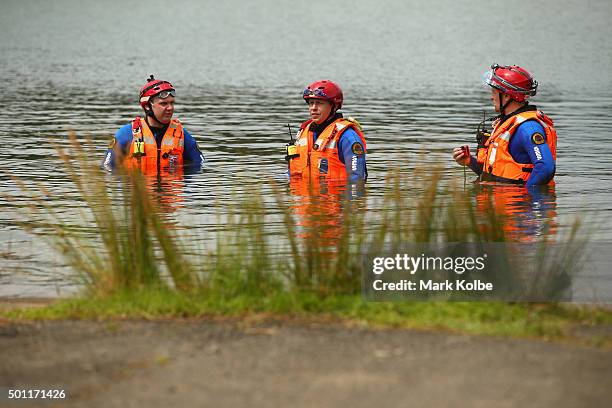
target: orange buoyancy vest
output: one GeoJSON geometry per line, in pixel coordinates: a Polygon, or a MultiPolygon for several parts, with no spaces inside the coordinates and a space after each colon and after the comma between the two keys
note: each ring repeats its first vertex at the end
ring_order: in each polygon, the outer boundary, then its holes
{"type": "Polygon", "coordinates": [[[129,157],[126,158],[125,163],[128,168],[133,169],[137,168],[144,174],[160,174],[160,175],[182,171],[184,144],[184,134],[182,124],[176,119],[171,120],[163,137],[159,149],[154,136],[147,123],[138,116],[132,123],[133,138],[131,143],[129,157]]]}
{"type": "Polygon", "coordinates": [[[290,177],[298,177],[296,176],[315,178],[323,177],[329,180],[346,180],[348,177],[346,171],[345,164],[340,161],[338,154],[338,147],[339,141],[343,133],[349,129],[353,129],[358,135],[361,140],[364,150],[363,154],[366,154],[366,140],[357,122],[350,119],[339,118],[330,124],[320,133],[315,141],[310,127],[313,122],[309,121],[303,123],[299,132],[296,138],[297,156],[290,159],[289,164],[290,177]]]}
{"type": "Polygon", "coordinates": [[[546,142],[552,154],[554,160],[556,160],[557,135],[553,125],[553,121],[541,111],[537,110],[531,110],[519,113],[511,117],[502,123],[498,121],[493,123],[493,131],[491,135],[485,143],[484,148],[479,150],[477,158],[478,162],[483,164],[483,170],[479,180],[484,181],[501,181],[522,184],[526,182],[534,168],[534,164],[530,163],[519,163],[514,160],[509,151],[509,147],[511,139],[521,124],[528,120],[536,120],[544,128],[546,135],[546,142]]]}

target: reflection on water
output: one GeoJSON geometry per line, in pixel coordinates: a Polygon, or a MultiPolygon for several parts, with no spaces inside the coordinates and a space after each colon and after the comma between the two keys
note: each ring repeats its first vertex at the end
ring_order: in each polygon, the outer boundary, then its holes
{"type": "MultiPolygon", "coordinates": [[[[451,147],[474,142],[474,132],[485,106],[490,117],[488,94],[479,87],[480,76],[491,62],[523,64],[534,71],[541,87],[534,101],[554,120],[559,137],[555,198],[538,199],[505,191],[501,193],[466,190],[469,194],[493,196],[493,205],[506,208],[516,234],[564,236],[577,215],[585,216],[586,228],[595,230],[592,240],[612,239],[611,195],[612,158],[605,150],[612,132],[612,71],[600,68],[612,65],[610,50],[612,3],[606,0],[589,1],[589,8],[550,0],[532,4],[533,14],[480,0],[461,5],[445,0],[414,4],[405,1],[307,2],[281,6],[269,0],[246,6],[242,2],[186,1],[174,11],[174,24],[158,25],[150,40],[168,53],[165,59],[151,59],[134,51],[142,48],[142,33],[129,24],[123,29],[116,24],[118,16],[125,16],[132,2],[117,1],[84,3],[77,9],[64,0],[55,2],[10,0],[3,3],[0,19],[0,67],[9,103],[3,104],[0,126],[5,154],[0,164],[0,296],[53,296],[69,287],[61,261],[42,240],[25,233],[16,223],[40,221],[27,215],[28,196],[19,190],[8,175],[43,185],[57,197],[53,204],[65,223],[79,226],[84,203],[69,182],[51,143],[66,147],[70,130],[98,145],[100,153],[89,159],[97,167],[114,132],[139,114],[136,93],[149,73],[171,80],[177,88],[176,115],[198,142],[208,160],[204,170],[167,187],[165,181],[153,183],[175,220],[201,248],[210,244],[216,230],[216,212],[225,212],[245,186],[258,186],[266,196],[272,196],[271,180],[287,184],[283,147],[287,140],[286,123],[295,128],[308,116],[301,94],[304,85],[323,76],[338,81],[345,91],[344,113],[361,121],[368,142],[368,194],[358,199],[369,212],[380,212],[386,175],[392,167],[408,173],[423,164],[442,163],[444,178],[462,180],[463,172],[450,158],[451,147]],[[333,9],[312,20],[312,10],[324,5],[333,9]],[[334,11],[351,22],[339,31],[334,11]],[[490,36],[504,26],[506,36],[490,36]],[[589,25],[575,25],[577,15],[589,25]],[[320,38],[336,38],[341,31],[341,39],[321,42],[320,38]],[[550,20],[543,28],[541,14],[550,20]]],[[[153,0],[141,18],[156,22],[163,3],[153,0]]],[[[289,204],[304,205],[300,194],[288,192],[285,198],[289,204]]],[[[280,220],[269,225],[272,232],[282,229],[280,220]]]]}
{"type": "Polygon", "coordinates": [[[312,181],[307,178],[293,178],[289,181],[290,187],[289,206],[297,221],[296,224],[300,227],[302,232],[297,236],[301,239],[308,240],[324,250],[335,247],[342,237],[349,222],[346,218],[355,216],[354,211],[365,212],[367,203],[365,199],[366,188],[363,183],[346,184],[344,181],[322,180],[320,182],[312,181]]]}
{"type": "MultiPolygon", "coordinates": [[[[143,174],[145,185],[147,190],[151,195],[162,213],[168,214],[173,213],[183,207],[186,191],[193,191],[187,188],[189,183],[192,183],[201,174],[201,170],[200,166],[185,166],[160,174],[143,174]]],[[[120,172],[111,171],[112,174],[116,174],[118,182],[121,182],[120,172]]]]}
{"type": "Polygon", "coordinates": [[[504,232],[510,240],[524,243],[535,242],[543,236],[554,242],[558,231],[558,224],[556,208],[556,195],[554,186],[543,186],[527,189],[521,186],[499,184],[501,183],[482,183],[476,185],[475,190],[476,210],[479,217],[488,217],[491,212],[504,219],[504,232]]]}

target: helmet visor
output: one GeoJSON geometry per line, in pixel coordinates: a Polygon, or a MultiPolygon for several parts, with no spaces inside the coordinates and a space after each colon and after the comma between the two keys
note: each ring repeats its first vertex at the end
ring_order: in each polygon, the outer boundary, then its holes
{"type": "Polygon", "coordinates": [[[171,90],[166,90],[162,91],[155,95],[156,98],[165,99],[169,97],[170,96],[175,97],[176,93],[174,89],[169,89],[171,90]]]}
{"type": "Polygon", "coordinates": [[[317,98],[330,99],[328,95],[323,91],[323,89],[318,88],[313,90],[309,88],[306,88],[303,93],[303,97],[304,99],[311,98],[317,98]]]}
{"type": "Polygon", "coordinates": [[[482,83],[483,87],[493,86],[492,81],[493,76],[493,72],[491,69],[490,71],[486,71],[482,76],[482,83]]]}
{"type": "Polygon", "coordinates": [[[504,93],[507,92],[505,91],[507,90],[494,80],[495,76],[493,70],[492,70],[485,72],[482,76],[482,87],[488,90],[492,88],[504,93]]]}

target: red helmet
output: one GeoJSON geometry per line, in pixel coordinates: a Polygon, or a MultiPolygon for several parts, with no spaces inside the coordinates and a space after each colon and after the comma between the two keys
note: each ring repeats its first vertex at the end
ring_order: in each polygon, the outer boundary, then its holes
{"type": "Polygon", "coordinates": [[[513,99],[520,102],[524,101],[530,96],[536,95],[538,83],[533,78],[529,72],[522,68],[516,65],[508,66],[501,66],[497,64],[493,64],[490,71],[486,72],[484,76],[484,83],[508,95],[513,99]]]}
{"type": "Polygon", "coordinates": [[[335,82],[328,80],[322,80],[311,83],[304,91],[302,96],[307,103],[309,99],[323,99],[329,101],[333,106],[336,111],[341,108],[343,101],[343,94],[341,89],[335,82]]]}
{"type": "Polygon", "coordinates": [[[175,89],[170,82],[155,79],[152,73],[149,79],[148,79],[146,84],[141,88],[140,93],[140,105],[144,110],[150,99],[155,96],[164,91],[168,91],[166,97],[169,95],[174,96],[175,89]]]}

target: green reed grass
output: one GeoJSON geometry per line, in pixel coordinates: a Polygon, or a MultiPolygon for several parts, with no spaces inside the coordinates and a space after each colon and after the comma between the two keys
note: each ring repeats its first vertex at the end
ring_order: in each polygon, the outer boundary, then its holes
{"type": "MultiPolygon", "coordinates": [[[[350,200],[315,194],[306,197],[309,211],[297,216],[295,206],[288,205],[286,192],[272,182],[276,213],[267,205],[260,190],[244,189],[226,214],[218,214],[219,225],[215,248],[202,255],[198,262],[188,254],[194,251],[179,238],[177,230],[160,207],[142,175],[119,170],[117,176],[111,177],[90,162],[89,157],[95,157],[93,146],[79,141],[71,134],[69,150],[56,146],[66,172],[89,211],[82,221],[97,237],[93,242],[78,231],[67,227],[54,207],[52,194],[42,185],[32,186],[18,180],[19,185],[33,197],[32,211],[43,213],[54,230],[52,242],[70,266],[84,278],[89,292],[105,296],[119,291],[159,288],[185,293],[208,291],[227,300],[240,295],[267,296],[271,293],[297,291],[321,296],[358,295],[361,291],[363,270],[362,255],[365,250],[375,254],[388,247],[400,250],[403,243],[464,242],[508,242],[504,227],[505,219],[496,212],[492,204],[483,213],[477,214],[472,196],[454,184],[443,180],[440,172],[427,167],[417,168],[410,176],[394,171],[389,172],[382,201],[375,206],[382,211],[367,211],[365,199],[350,200]],[[281,217],[283,228],[280,233],[269,230],[272,216],[281,217]],[[333,214],[326,213],[331,199],[336,209],[333,214]]],[[[507,264],[518,263],[520,256],[509,249],[503,259],[507,264]]],[[[554,269],[555,265],[542,264],[542,268],[554,269]]],[[[541,244],[541,251],[546,251],[546,244],[541,244]]],[[[574,240],[577,228],[569,238],[574,240]]],[[[579,255],[579,248],[571,255],[579,255]]],[[[513,279],[510,274],[503,279],[513,279]]]]}
{"type": "MultiPolygon", "coordinates": [[[[48,238],[73,270],[84,279],[86,296],[62,301],[45,308],[0,314],[17,318],[73,318],[235,315],[264,312],[310,316],[314,314],[400,327],[435,329],[443,328],[477,334],[552,337],[565,336],[574,325],[587,326],[610,325],[612,314],[604,309],[567,308],[553,304],[544,305],[495,302],[367,302],[361,295],[364,250],[377,253],[389,248],[401,249],[404,243],[498,242],[509,246],[503,257],[512,272],[524,256],[513,251],[504,227],[507,219],[496,211],[492,202],[479,203],[485,207],[477,211],[472,192],[445,180],[429,166],[417,169],[409,174],[392,171],[387,175],[383,197],[369,210],[366,199],[340,199],[334,204],[340,207],[332,217],[323,210],[330,205],[330,197],[315,194],[298,200],[308,200],[311,211],[298,215],[282,186],[272,183],[274,208],[267,204],[263,193],[257,188],[238,190],[229,211],[218,212],[217,234],[213,248],[206,248],[194,256],[195,249],[180,238],[180,232],[149,189],[142,174],[119,171],[111,177],[88,160],[97,155],[90,143],[81,143],[71,134],[69,150],[56,147],[70,181],[85,205],[82,215],[67,222],[65,215],[54,205],[57,198],[45,185],[14,180],[31,198],[30,210],[40,221],[22,223],[24,228],[48,238]]],[[[553,253],[545,236],[536,243],[540,274],[533,290],[554,285],[557,266],[578,264],[584,249],[578,221],[566,239],[567,245],[553,253]]],[[[608,339],[590,339],[588,344],[611,345],[608,339]]]]}
{"type": "MultiPolygon", "coordinates": [[[[186,258],[183,250],[154,200],[148,192],[142,174],[121,172],[118,179],[112,180],[88,159],[95,156],[95,148],[88,142],[80,143],[74,134],[70,134],[69,150],[56,144],[55,149],[62,162],[68,178],[86,205],[87,211],[77,223],[94,231],[95,239],[88,239],[81,231],[67,226],[59,208],[54,205],[58,198],[42,185],[32,185],[22,180],[14,179],[22,190],[28,193],[32,200],[30,210],[32,214],[41,215],[47,220],[44,224],[53,228],[53,234],[42,233],[45,238],[50,238],[52,244],[74,271],[83,279],[88,290],[97,295],[109,294],[118,290],[162,286],[169,283],[177,290],[183,292],[193,290],[198,281],[193,267],[186,258]],[[169,279],[163,278],[164,272],[169,272],[169,279]]],[[[23,224],[26,229],[33,231],[39,225],[23,224]]]]}

